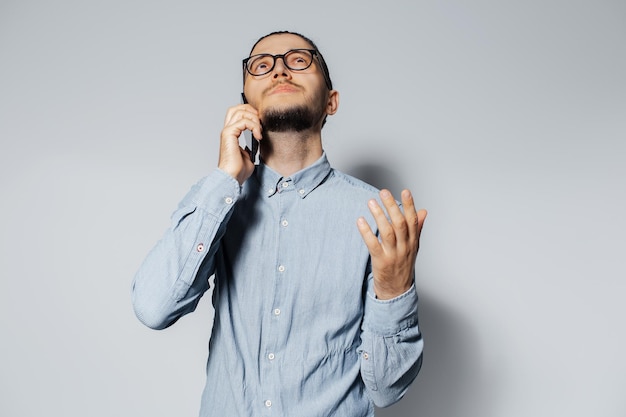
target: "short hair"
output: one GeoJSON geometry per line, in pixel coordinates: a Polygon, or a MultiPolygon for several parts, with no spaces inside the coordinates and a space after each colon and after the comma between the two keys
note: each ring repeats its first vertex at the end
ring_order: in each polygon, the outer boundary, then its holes
{"type": "MultiPolygon", "coordinates": [[[[328,67],[324,59],[322,54],[319,49],[313,41],[309,38],[299,33],[290,31],[275,31],[263,36],[256,41],[250,51],[250,55],[259,42],[268,37],[276,35],[287,34],[295,35],[301,38],[307,42],[316,52],[325,81],[327,86],[329,90],[332,90],[332,82],[330,76],[328,67]]],[[[244,67],[244,84],[245,82],[246,72],[244,67]]]]}

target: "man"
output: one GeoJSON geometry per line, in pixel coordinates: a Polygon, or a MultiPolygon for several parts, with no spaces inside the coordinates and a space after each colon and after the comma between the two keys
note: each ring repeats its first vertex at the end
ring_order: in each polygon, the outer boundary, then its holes
{"type": "Polygon", "coordinates": [[[332,87],[326,64],[314,43],[300,34],[277,31],[258,40],[244,64],[244,94],[248,102],[228,109],[221,135],[218,168],[197,183],[184,198],[172,217],[172,226],[147,257],[133,282],[133,303],[138,319],[151,328],[163,329],[195,309],[200,298],[209,288],[208,278],[214,274],[213,302],[215,313],[207,365],[207,380],[202,399],[200,415],[225,417],[248,416],[341,416],[350,417],[373,416],[375,405],[383,407],[400,400],[420,369],[423,344],[417,322],[417,297],[414,284],[414,266],[426,211],[416,211],[410,191],[402,191],[403,212],[389,191],[381,191],[331,168],[322,147],[321,130],[327,116],[336,113],[340,96],[332,87]],[[260,142],[260,164],[254,166],[247,152],[240,148],[238,138],[248,128],[260,142]]]}

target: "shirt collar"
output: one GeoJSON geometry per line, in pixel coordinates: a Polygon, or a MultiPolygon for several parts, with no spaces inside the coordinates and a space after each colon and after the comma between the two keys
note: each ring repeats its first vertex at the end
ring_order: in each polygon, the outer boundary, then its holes
{"type": "Polygon", "coordinates": [[[324,151],[322,155],[315,163],[287,177],[282,176],[270,168],[262,162],[256,167],[255,174],[266,196],[270,197],[284,189],[288,189],[289,187],[293,187],[301,198],[305,197],[322,183],[327,178],[331,171],[331,168],[324,151]]]}

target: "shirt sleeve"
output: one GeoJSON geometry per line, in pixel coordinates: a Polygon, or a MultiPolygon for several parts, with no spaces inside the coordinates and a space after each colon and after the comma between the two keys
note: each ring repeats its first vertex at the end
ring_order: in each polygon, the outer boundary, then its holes
{"type": "Polygon", "coordinates": [[[373,289],[373,278],[370,273],[367,292],[365,296],[365,306],[361,337],[361,345],[359,350],[361,369],[361,375],[368,393],[376,406],[381,407],[386,407],[400,400],[419,372],[422,363],[423,341],[419,328],[417,311],[418,301],[417,293],[414,285],[404,294],[389,300],[380,300],[375,297],[373,289]]]}
{"type": "Polygon", "coordinates": [[[168,327],[185,314],[194,311],[201,297],[209,288],[208,279],[214,273],[216,252],[234,205],[241,193],[241,189],[237,181],[225,172],[217,169],[193,186],[171,217],[171,224],[162,238],[148,254],[134,277],[131,290],[133,307],[136,315],[140,321],[150,328],[161,329],[168,327]]]}

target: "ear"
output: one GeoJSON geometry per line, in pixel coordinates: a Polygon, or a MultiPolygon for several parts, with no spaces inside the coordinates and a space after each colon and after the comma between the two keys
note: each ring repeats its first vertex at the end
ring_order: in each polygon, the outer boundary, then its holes
{"type": "Polygon", "coordinates": [[[333,115],[337,112],[339,104],[339,92],[336,90],[330,90],[328,96],[327,104],[326,109],[326,114],[329,115],[333,115]]]}

